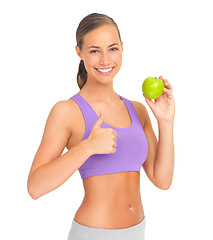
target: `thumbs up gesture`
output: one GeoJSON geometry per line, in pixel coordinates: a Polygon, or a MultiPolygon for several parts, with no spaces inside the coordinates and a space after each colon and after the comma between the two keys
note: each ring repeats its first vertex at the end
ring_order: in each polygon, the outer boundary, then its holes
{"type": "Polygon", "coordinates": [[[102,111],[101,110],[100,116],[96,123],[94,124],[90,134],[88,138],[88,140],[90,143],[90,145],[93,150],[94,154],[106,154],[113,153],[116,151],[117,133],[111,128],[101,128],[101,126],[104,121],[104,116],[102,111]]]}

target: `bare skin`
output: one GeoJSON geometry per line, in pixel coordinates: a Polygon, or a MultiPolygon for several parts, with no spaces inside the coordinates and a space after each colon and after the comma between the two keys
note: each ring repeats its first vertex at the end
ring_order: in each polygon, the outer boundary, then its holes
{"type": "MultiPolygon", "coordinates": [[[[121,67],[122,59],[123,43],[119,41],[117,30],[110,25],[106,25],[87,33],[84,37],[84,43],[82,51],[76,45],[76,50],[79,57],[84,61],[88,76],[87,81],[79,93],[91,106],[99,118],[94,125],[88,138],[82,141],[85,130],[85,125],[83,116],[79,107],[76,102],[72,99],[61,101],[55,104],[48,117],[41,143],[35,156],[33,162],[28,179],[28,192],[33,199],[37,199],[61,186],[64,182],[68,180],[77,169],[93,154],[104,154],[116,152],[116,131],[111,128],[106,129],[100,127],[103,121],[109,125],[118,128],[125,128],[131,125],[131,120],[125,104],[119,96],[113,89],[113,79],[121,67]],[[112,69],[109,74],[104,74],[100,72],[105,68],[112,69]],[[61,155],[65,147],[69,150],[65,154],[61,155]]],[[[115,229],[131,227],[142,221],[144,217],[144,213],[140,193],[140,172],[134,171],[123,172],[89,177],[83,180],[85,195],[83,201],[75,215],[75,220],[79,223],[90,227],[115,229]]],[[[145,100],[151,109],[158,122],[159,132],[159,140],[156,139],[147,110],[141,102],[131,101],[138,115],[148,141],[148,154],[143,166],[144,171],[152,183],[157,187],[165,190],[169,188],[172,182],[174,163],[173,128],[174,112],[174,101],[171,84],[167,80],[160,76],[165,85],[164,92],[160,97],[153,102],[145,97],[145,100]]]]}
{"type": "MultiPolygon", "coordinates": [[[[140,193],[140,172],[134,171],[125,172],[94,176],[83,179],[83,184],[85,192],[85,196],[81,205],[75,215],[75,220],[79,223],[90,227],[115,229],[118,228],[126,228],[137,224],[143,220],[144,214],[140,193]]],[[[90,102],[87,100],[97,114],[99,116],[99,108],[103,111],[105,118],[104,122],[105,122],[111,126],[121,128],[127,128],[131,123],[130,117],[127,109],[123,101],[122,101],[118,95],[118,100],[113,104],[109,105],[105,104],[90,102]]],[[[85,125],[83,116],[77,104],[74,100],[70,99],[69,101],[71,105],[77,105],[71,109],[75,109],[74,115],[76,116],[74,121],[72,121],[72,138],[68,141],[67,148],[68,150],[78,143],[83,138],[85,130],[85,125]]],[[[87,98],[80,93],[78,94],[86,99],[87,98]]]]}

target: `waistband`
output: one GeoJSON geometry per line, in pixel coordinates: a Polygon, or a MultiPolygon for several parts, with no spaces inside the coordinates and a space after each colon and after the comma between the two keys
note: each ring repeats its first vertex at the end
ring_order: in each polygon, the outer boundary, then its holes
{"type": "Polygon", "coordinates": [[[127,228],[115,229],[109,229],[99,228],[89,227],[81,224],[77,222],[73,219],[72,226],[69,233],[68,240],[92,240],[90,239],[97,240],[128,240],[132,239],[137,240],[144,240],[145,234],[145,228],[146,220],[144,216],[144,219],[139,223],[133,226],[127,228]]]}
{"type": "Polygon", "coordinates": [[[90,231],[97,231],[95,232],[99,231],[101,232],[103,231],[108,232],[106,231],[112,232],[110,231],[117,232],[128,232],[126,231],[130,232],[134,232],[137,228],[138,229],[144,226],[145,226],[146,222],[146,218],[144,217],[142,221],[139,223],[133,226],[125,228],[118,229],[114,229],[100,228],[89,227],[81,224],[75,221],[75,219],[73,219],[73,223],[71,224],[75,227],[83,229],[82,230],[84,229],[90,231]]]}

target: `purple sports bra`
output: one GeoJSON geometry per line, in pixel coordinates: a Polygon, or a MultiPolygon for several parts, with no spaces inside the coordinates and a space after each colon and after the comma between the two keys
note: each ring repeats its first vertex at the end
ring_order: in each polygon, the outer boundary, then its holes
{"type": "MultiPolygon", "coordinates": [[[[127,99],[119,95],[124,102],[131,118],[131,126],[124,128],[119,128],[113,127],[109,125],[104,122],[101,126],[103,128],[111,128],[115,130],[117,134],[117,144],[115,153],[103,154],[95,154],[91,156],[83,163],[79,169],[78,169],[82,179],[96,175],[109,174],[128,171],[140,171],[142,165],[145,161],[148,153],[148,146],[147,139],[145,134],[141,123],[136,111],[132,103],[127,99]]],[[[82,140],[87,139],[89,136],[93,126],[95,124],[99,117],[88,102],[84,98],[78,94],[77,94],[70,98],[75,100],[79,107],[83,115],[85,122],[85,133],[82,140]]]]}

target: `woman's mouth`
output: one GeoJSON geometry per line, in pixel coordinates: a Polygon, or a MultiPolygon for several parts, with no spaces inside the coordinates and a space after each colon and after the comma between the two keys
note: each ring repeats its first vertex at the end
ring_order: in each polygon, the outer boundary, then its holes
{"type": "Polygon", "coordinates": [[[112,71],[114,68],[115,67],[110,67],[112,68],[95,68],[99,74],[104,75],[109,75],[112,71]]]}

